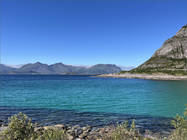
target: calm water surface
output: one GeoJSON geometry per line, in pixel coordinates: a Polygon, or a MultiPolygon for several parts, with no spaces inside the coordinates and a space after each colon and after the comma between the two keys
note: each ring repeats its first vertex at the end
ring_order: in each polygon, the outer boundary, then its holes
{"type": "MultiPolygon", "coordinates": [[[[55,117],[62,117],[71,119],[75,121],[79,121],[80,117],[85,115],[88,117],[88,121],[94,118],[93,115],[100,120],[102,119],[98,117],[105,116],[111,116],[108,118],[114,118],[118,119],[123,116],[123,119],[129,115],[132,117],[137,116],[141,117],[146,116],[157,118],[164,117],[174,117],[177,113],[181,114],[184,110],[185,106],[187,103],[187,81],[160,81],[152,80],[130,79],[104,78],[100,78],[85,76],[52,76],[48,75],[43,76],[31,75],[27,75],[21,76],[17,75],[13,76],[0,76],[0,119],[4,117],[4,118],[21,110],[26,112],[31,116],[41,121],[42,113],[43,117],[48,116],[49,122],[53,122],[55,117]],[[38,118],[36,113],[40,113],[38,118]]],[[[81,118],[85,120],[87,119],[81,118]]]]}

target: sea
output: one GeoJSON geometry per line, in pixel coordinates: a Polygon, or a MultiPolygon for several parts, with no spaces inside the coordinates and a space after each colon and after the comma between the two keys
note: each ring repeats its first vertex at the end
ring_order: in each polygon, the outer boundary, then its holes
{"type": "Polygon", "coordinates": [[[47,125],[63,124],[84,126],[89,125],[95,127],[102,127],[108,125],[116,125],[126,121],[130,122],[134,120],[139,128],[143,130],[150,129],[156,132],[172,128],[170,124],[171,120],[178,114],[182,115],[185,108],[185,104],[187,104],[187,81],[170,81],[154,80],[134,79],[112,78],[104,78],[87,75],[86,76],[70,75],[0,75],[0,118],[4,123],[8,123],[8,118],[13,115],[22,112],[31,117],[33,122],[37,123],[42,126],[47,125]]]}

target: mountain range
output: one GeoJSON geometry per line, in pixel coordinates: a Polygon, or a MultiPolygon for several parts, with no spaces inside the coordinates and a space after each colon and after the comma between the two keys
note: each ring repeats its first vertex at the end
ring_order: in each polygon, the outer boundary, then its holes
{"type": "Polygon", "coordinates": [[[91,66],[92,67],[78,66],[66,65],[62,63],[58,63],[50,65],[45,64],[38,62],[34,63],[32,63],[26,64],[18,68],[12,67],[6,65],[0,64],[0,74],[60,74],[64,75],[68,74],[73,75],[93,75],[104,74],[113,73],[117,73],[121,71],[121,68],[113,64],[99,64],[91,66]]]}
{"type": "MultiPolygon", "coordinates": [[[[136,68],[132,69],[132,67],[131,67],[129,72],[132,73],[161,73],[187,75],[187,25],[185,25],[172,37],[167,40],[163,43],[162,47],[157,50],[150,59],[145,62],[141,65],[136,68]]],[[[0,74],[63,74],[84,75],[96,75],[103,74],[116,73],[120,72],[125,69],[121,67],[121,68],[115,65],[111,64],[98,64],[90,67],[66,65],[62,63],[58,63],[50,65],[39,63],[41,62],[37,62],[35,63],[31,63],[24,65],[20,67],[11,67],[6,65],[0,64],[0,74]]],[[[126,69],[129,70],[127,67],[126,69]]]]}

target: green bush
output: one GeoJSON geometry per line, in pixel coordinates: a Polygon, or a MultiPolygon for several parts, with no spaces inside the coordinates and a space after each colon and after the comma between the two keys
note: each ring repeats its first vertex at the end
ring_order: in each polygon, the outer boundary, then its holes
{"type": "Polygon", "coordinates": [[[104,140],[151,140],[148,138],[146,138],[141,135],[137,129],[136,131],[135,125],[135,121],[133,120],[131,124],[130,128],[128,128],[128,124],[129,126],[128,122],[126,122],[122,124],[117,126],[112,133],[107,135],[107,136],[104,137],[104,140]]]}
{"type": "MultiPolygon", "coordinates": [[[[143,136],[135,129],[135,125],[134,121],[133,121],[130,128],[126,127],[128,126],[128,122],[126,122],[123,124],[116,127],[112,133],[107,135],[104,139],[105,140],[160,140],[160,138],[148,138],[143,136]]],[[[168,137],[169,138],[165,138],[162,140],[187,140],[187,105],[183,116],[181,116],[177,115],[176,117],[171,123],[174,127],[175,128],[168,137]]]]}
{"type": "Polygon", "coordinates": [[[21,113],[18,114],[13,116],[9,119],[9,123],[7,129],[4,130],[0,136],[0,140],[67,140],[67,136],[65,134],[63,130],[60,130],[56,128],[52,128],[47,130],[42,129],[41,131],[35,131],[36,129],[36,125],[32,123],[31,124],[31,119],[26,116],[25,114],[21,113]]]}
{"type": "Polygon", "coordinates": [[[175,129],[174,129],[169,137],[169,140],[187,140],[187,106],[183,116],[181,116],[177,115],[175,119],[176,120],[172,120],[172,125],[173,125],[175,129]]]}
{"type": "Polygon", "coordinates": [[[64,131],[62,130],[60,130],[56,128],[50,128],[52,129],[44,130],[40,133],[34,135],[31,139],[32,140],[68,140],[68,138],[64,131]]]}
{"type": "Polygon", "coordinates": [[[2,134],[3,139],[6,140],[26,140],[30,138],[34,134],[34,130],[35,126],[31,123],[31,119],[30,119],[25,115],[22,113],[20,113],[17,115],[12,116],[9,120],[10,121],[8,125],[8,128],[6,129],[5,130],[2,134]]]}

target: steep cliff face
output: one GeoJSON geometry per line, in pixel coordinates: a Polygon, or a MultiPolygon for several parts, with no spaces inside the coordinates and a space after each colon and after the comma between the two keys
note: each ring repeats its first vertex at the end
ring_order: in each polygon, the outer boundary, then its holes
{"type": "Polygon", "coordinates": [[[181,30],[178,32],[177,32],[175,36],[171,38],[164,42],[163,46],[158,50],[157,50],[153,56],[154,57],[164,57],[176,59],[186,59],[187,57],[187,25],[183,26],[181,30]]]}
{"type": "Polygon", "coordinates": [[[171,72],[180,71],[186,73],[187,71],[187,25],[184,25],[176,34],[176,35],[169,39],[165,41],[161,48],[156,51],[150,59],[135,69],[132,70],[132,72],[171,72]]]}

